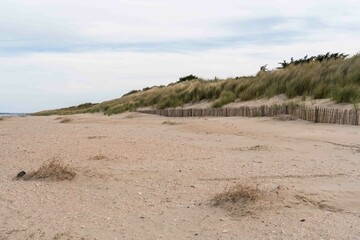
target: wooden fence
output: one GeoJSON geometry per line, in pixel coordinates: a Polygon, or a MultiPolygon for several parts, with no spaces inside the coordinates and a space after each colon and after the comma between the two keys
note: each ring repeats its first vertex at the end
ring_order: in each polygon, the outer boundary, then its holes
{"type": "Polygon", "coordinates": [[[303,106],[281,105],[274,105],[272,106],[261,106],[255,107],[243,106],[236,108],[222,108],[214,109],[210,108],[188,109],[164,109],[138,110],[138,112],[148,114],[155,114],[168,117],[200,117],[211,116],[232,117],[236,116],[257,117],[271,117],[282,114],[288,114],[296,116],[301,119],[318,123],[346,124],[351,125],[360,125],[360,110],[356,109],[342,109],[323,108],[319,107],[311,108],[303,106]]]}

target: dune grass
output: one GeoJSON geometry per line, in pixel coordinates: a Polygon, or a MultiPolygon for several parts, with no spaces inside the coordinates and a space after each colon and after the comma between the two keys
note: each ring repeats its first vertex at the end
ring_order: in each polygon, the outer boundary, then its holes
{"type": "Polygon", "coordinates": [[[102,112],[105,114],[110,115],[134,110],[139,107],[144,107],[151,106],[161,109],[181,106],[190,103],[195,103],[205,100],[213,102],[212,107],[217,108],[236,100],[243,101],[251,100],[261,98],[269,98],[277,95],[284,94],[289,98],[292,98],[300,96],[306,98],[321,99],[328,98],[333,100],[337,103],[351,103],[355,104],[360,102],[360,53],[349,58],[330,59],[319,62],[313,61],[296,65],[292,64],[282,69],[278,69],[270,71],[260,71],[254,76],[250,76],[231,78],[223,80],[207,80],[196,78],[192,80],[184,81],[170,84],[167,86],[156,86],[142,90],[132,91],[120,98],[96,104],[83,104],[75,107],[39,112],[34,115],[69,114],[102,112]]]}

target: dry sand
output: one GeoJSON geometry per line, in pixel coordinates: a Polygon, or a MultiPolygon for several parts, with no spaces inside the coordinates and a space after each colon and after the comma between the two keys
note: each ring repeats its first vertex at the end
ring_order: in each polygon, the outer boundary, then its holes
{"type": "Polygon", "coordinates": [[[12,117],[0,122],[0,239],[254,239],[360,239],[360,127],[336,125],[316,124],[299,120],[293,121],[278,121],[268,118],[168,118],[130,113],[108,117],[97,114],[68,116],[65,123],[60,123],[64,118],[55,116],[43,117],[12,117]],[[72,181],[25,181],[13,179],[18,172],[35,170],[53,158],[59,159],[73,168],[77,175],[72,181]],[[237,185],[252,186],[259,191],[259,198],[234,203],[228,201],[213,207],[211,199],[216,195],[237,185]]]}

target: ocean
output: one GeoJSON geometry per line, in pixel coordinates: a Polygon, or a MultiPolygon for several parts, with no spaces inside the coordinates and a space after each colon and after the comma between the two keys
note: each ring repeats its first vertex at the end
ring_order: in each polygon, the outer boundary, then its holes
{"type": "Polygon", "coordinates": [[[28,115],[27,113],[1,113],[0,111],[0,117],[9,117],[18,116],[22,116],[20,117],[28,115]]]}

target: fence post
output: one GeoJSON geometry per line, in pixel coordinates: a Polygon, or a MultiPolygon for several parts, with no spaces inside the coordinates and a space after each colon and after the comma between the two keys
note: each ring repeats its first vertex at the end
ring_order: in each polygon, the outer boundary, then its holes
{"type": "Polygon", "coordinates": [[[319,108],[317,107],[315,107],[315,121],[313,122],[318,123],[319,121],[319,108]]]}

